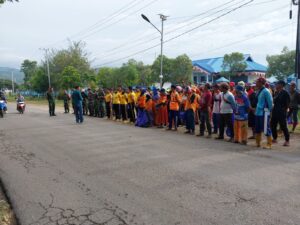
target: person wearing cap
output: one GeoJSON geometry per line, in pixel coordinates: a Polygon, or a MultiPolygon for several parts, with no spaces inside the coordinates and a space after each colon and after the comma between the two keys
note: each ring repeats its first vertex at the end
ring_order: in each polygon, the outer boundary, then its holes
{"type": "Polygon", "coordinates": [[[262,133],[264,133],[267,138],[267,145],[263,147],[266,149],[271,149],[272,145],[272,135],[270,127],[270,113],[272,112],[273,104],[273,99],[271,94],[269,90],[265,87],[266,82],[266,78],[261,77],[257,79],[256,84],[257,93],[256,94],[256,99],[257,105],[255,111],[255,128],[256,142],[256,146],[259,147],[261,146],[262,137],[262,133]]]}
{"type": "Polygon", "coordinates": [[[108,89],[106,89],[105,99],[106,113],[107,119],[111,119],[111,115],[112,101],[112,95],[110,90],[108,89]]]}
{"type": "Polygon", "coordinates": [[[135,121],[135,93],[133,92],[133,88],[130,86],[129,86],[127,91],[128,107],[128,111],[127,109],[128,115],[128,117],[131,123],[134,123],[135,121]]]}
{"type": "Polygon", "coordinates": [[[157,118],[157,122],[158,128],[163,128],[163,126],[167,126],[168,122],[168,116],[167,101],[167,97],[166,92],[164,88],[163,87],[160,91],[160,93],[157,105],[156,106],[158,113],[157,118]]]}
{"type": "Polygon", "coordinates": [[[218,133],[219,127],[220,117],[220,113],[221,95],[220,88],[218,84],[215,84],[213,87],[213,115],[212,113],[213,121],[213,133],[216,134],[218,133]]]}
{"type": "Polygon", "coordinates": [[[272,113],[271,122],[271,127],[273,139],[273,143],[276,144],[278,135],[277,132],[277,127],[279,123],[280,128],[283,132],[285,137],[285,142],[283,146],[289,146],[289,141],[290,137],[289,132],[287,126],[287,114],[288,108],[290,104],[290,97],[288,93],[284,88],[285,86],[285,82],[281,80],[276,83],[276,92],[274,98],[274,105],[272,113]]]}
{"type": "Polygon", "coordinates": [[[248,113],[250,106],[249,100],[245,92],[244,91],[244,87],[239,85],[237,85],[235,89],[236,91],[235,101],[236,105],[234,113],[234,142],[236,143],[240,143],[244,145],[247,145],[248,135],[248,113]]]}
{"type": "Polygon", "coordinates": [[[198,136],[204,136],[204,133],[207,128],[208,136],[206,137],[210,138],[212,133],[212,129],[210,120],[211,114],[212,95],[210,91],[211,85],[208,83],[207,82],[204,86],[202,95],[201,95],[199,107],[200,117],[200,132],[198,136]]]}
{"type": "Polygon", "coordinates": [[[250,106],[248,116],[248,128],[249,126],[252,130],[252,136],[249,137],[249,139],[255,139],[255,110],[257,103],[256,98],[256,94],[254,89],[255,85],[250,85],[252,84],[248,83],[246,85],[246,90],[247,94],[250,104],[250,106]]]}
{"type": "Polygon", "coordinates": [[[186,103],[185,106],[186,127],[186,132],[184,133],[194,135],[195,133],[195,113],[197,109],[196,96],[195,92],[192,91],[190,87],[186,87],[185,93],[187,97],[186,103]]]}
{"type": "Polygon", "coordinates": [[[290,99],[291,99],[289,107],[288,118],[292,118],[293,127],[291,132],[294,132],[298,124],[298,113],[300,102],[300,94],[296,89],[296,84],[295,82],[291,82],[290,87],[290,99]]]}
{"type": "Polygon", "coordinates": [[[222,85],[221,83],[221,92],[222,92],[221,96],[220,115],[220,127],[219,136],[215,139],[219,140],[223,140],[224,138],[224,134],[225,128],[227,125],[228,132],[228,136],[231,138],[227,141],[231,142],[233,141],[234,135],[233,123],[232,119],[233,115],[233,111],[235,110],[235,100],[233,95],[229,90],[229,86],[227,83],[223,83],[222,85]]]}
{"type": "Polygon", "coordinates": [[[178,118],[180,102],[180,98],[178,92],[176,91],[176,87],[177,86],[173,85],[171,87],[170,99],[169,108],[170,108],[169,115],[169,128],[166,130],[172,130],[173,122],[174,124],[175,131],[177,131],[178,122],[178,118]]]}

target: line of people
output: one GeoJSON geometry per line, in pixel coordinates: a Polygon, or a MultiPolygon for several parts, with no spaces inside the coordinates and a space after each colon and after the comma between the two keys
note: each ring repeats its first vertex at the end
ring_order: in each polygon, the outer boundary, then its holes
{"type": "Polygon", "coordinates": [[[80,87],[76,87],[72,95],[72,102],[76,118],[76,122],[83,122],[83,118],[82,114],[89,114],[89,116],[104,117],[127,123],[132,123],[140,127],[150,127],[155,126],[169,130],[177,130],[179,126],[186,126],[186,134],[194,135],[196,124],[199,124],[199,134],[196,136],[204,136],[207,132],[207,138],[211,138],[213,134],[217,134],[216,140],[224,140],[225,134],[229,137],[228,141],[241,144],[246,145],[249,139],[256,139],[257,148],[261,146],[262,138],[263,133],[267,138],[267,143],[264,148],[271,148],[272,144],[277,143],[277,136],[278,124],[283,132],[285,137],[285,141],[284,146],[289,146],[290,137],[287,125],[288,118],[291,118],[293,125],[292,131],[294,131],[298,123],[298,107],[300,103],[300,95],[296,90],[295,82],[291,84],[289,93],[284,89],[285,85],[284,81],[277,82],[276,87],[271,88],[266,79],[261,77],[253,84],[246,84],[240,81],[237,85],[233,82],[217,84],[212,85],[208,83],[204,85],[183,87],[172,85],[170,90],[151,88],[123,88],[99,90],[94,92],[89,88],[87,94],[84,90],[80,92],[80,87]],[[248,138],[248,127],[252,128],[252,135],[248,138]]]}

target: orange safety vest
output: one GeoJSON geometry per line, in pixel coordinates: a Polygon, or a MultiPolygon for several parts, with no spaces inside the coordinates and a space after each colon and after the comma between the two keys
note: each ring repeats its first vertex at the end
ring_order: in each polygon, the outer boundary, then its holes
{"type": "Polygon", "coordinates": [[[146,104],[146,96],[145,95],[141,95],[138,99],[138,107],[143,108],[145,108],[146,104]]]}
{"type": "Polygon", "coordinates": [[[145,105],[145,109],[148,111],[152,111],[153,102],[152,99],[148,99],[150,100],[146,101],[145,105]]]}
{"type": "Polygon", "coordinates": [[[177,111],[179,111],[179,102],[180,102],[179,98],[179,94],[175,91],[176,92],[172,92],[171,95],[170,106],[170,110],[177,111]]]}

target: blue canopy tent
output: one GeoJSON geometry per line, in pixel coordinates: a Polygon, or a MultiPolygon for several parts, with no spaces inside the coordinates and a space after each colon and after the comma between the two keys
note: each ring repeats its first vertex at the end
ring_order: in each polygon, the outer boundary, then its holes
{"type": "Polygon", "coordinates": [[[216,79],[216,83],[230,82],[229,81],[229,80],[223,77],[219,78],[217,81],[216,79]]]}

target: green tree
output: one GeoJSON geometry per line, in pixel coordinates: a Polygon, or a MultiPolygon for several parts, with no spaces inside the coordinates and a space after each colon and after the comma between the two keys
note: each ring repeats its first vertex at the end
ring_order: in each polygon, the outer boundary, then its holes
{"type": "Polygon", "coordinates": [[[26,60],[25,59],[21,65],[21,70],[24,74],[24,85],[26,88],[30,88],[31,87],[30,82],[32,75],[33,77],[37,70],[37,62],[35,61],[31,61],[27,59],[26,60]]]}
{"type": "Polygon", "coordinates": [[[67,66],[63,71],[60,78],[61,78],[61,87],[65,89],[69,89],[73,88],[77,85],[81,85],[81,78],[79,72],[72,66],[67,66]]]}
{"type": "Polygon", "coordinates": [[[270,76],[274,76],[278,79],[283,79],[292,74],[295,72],[295,52],[294,50],[290,50],[286,47],[284,47],[281,53],[282,54],[274,55],[267,55],[266,59],[268,63],[268,68],[267,75],[270,76]]]}
{"type": "MultiPolygon", "coordinates": [[[[172,70],[174,62],[175,61],[165,56],[163,56],[163,83],[168,82],[172,82],[172,74],[173,70],[172,70]]],[[[152,65],[152,76],[151,80],[153,80],[154,82],[158,82],[160,81],[159,74],[160,76],[161,60],[161,56],[158,56],[152,65]]]]}
{"type": "Polygon", "coordinates": [[[181,55],[176,58],[175,59],[173,63],[173,69],[172,67],[173,73],[172,82],[176,83],[177,84],[185,84],[191,82],[193,68],[191,59],[185,54],[183,55],[181,55]]]}
{"type": "Polygon", "coordinates": [[[226,54],[224,57],[224,59],[222,67],[223,70],[222,73],[224,76],[228,76],[230,80],[230,77],[236,75],[237,72],[243,72],[247,67],[247,65],[244,59],[244,55],[242,53],[236,52],[234,52],[230,54],[226,54]]]}
{"type": "Polygon", "coordinates": [[[41,66],[39,66],[34,74],[30,79],[31,89],[38,92],[43,92],[47,91],[48,87],[48,79],[47,75],[45,71],[45,68],[41,66]]]}
{"type": "MultiPolygon", "coordinates": [[[[1,78],[0,81],[0,90],[3,89],[10,89],[11,91],[12,87],[12,81],[8,79],[1,78]]],[[[19,88],[19,85],[18,84],[14,82],[14,86],[15,90],[19,88]]]]}
{"type": "Polygon", "coordinates": [[[6,2],[7,1],[12,2],[16,1],[17,2],[20,0],[0,0],[0,4],[2,4],[6,2]]]}
{"type": "MultiPolygon", "coordinates": [[[[83,81],[87,84],[95,80],[95,71],[91,68],[90,63],[88,59],[88,54],[85,49],[85,44],[81,42],[72,42],[67,49],[58,50],[52,50],[49,55],[49,59],[51,79],[51,84],[57,89],[62,88],[60,82],[61,81],[60,77],[66,67],[71,66],[77,70],[82,77],[83,81]],[[88,81],[90,78],[94,78],[88,81]]],[[[45,61],[43,64],[45,65],[45,61]]]]}

